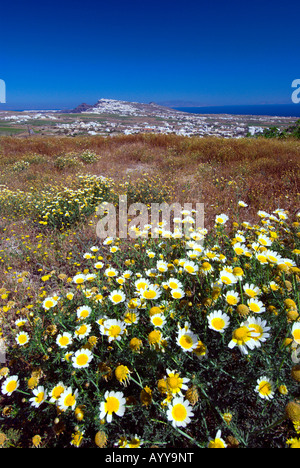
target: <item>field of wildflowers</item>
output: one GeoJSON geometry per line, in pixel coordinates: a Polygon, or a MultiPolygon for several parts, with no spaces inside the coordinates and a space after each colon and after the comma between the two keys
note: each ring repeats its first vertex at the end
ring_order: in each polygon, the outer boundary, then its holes
{"type": "MultiPolygon", "coordinates": [[[[126,193],[130,202],[159,203],[188,199],[189,186],[186,177],[179,191],[178,174],[171,183],[152,174],[141,174],[130,180],[98,174],[102,156],[75,156],[83,164],[54,166],[50,155],[31,157],[29,165],[14,171],[24,175],[35,164],[49,164],[53,179],[40,169],[27,173],[26,179],[8,186],[8,158],[4,145],[2,156],[7,162],[2,168],[0,197],[1,217],[1,303],[0,316],[2,356],[0,367],[0,447],[165,448],[295,448],[300,446],[300,354],[299,286],[300,280],[300,211],[296,209],[297,190],[285,198],[288,206],[277,206],[262,192],[257,192],[257,199],[246,198],[240,178],[220,173],[212,182],[218,201],[231,189],[230,211],[223,210],[219,202],[210,207],[208,225],[195,227],[195,210],[182,210],[180,217],[172,218],[172,229],[167,229],[164,218],[157,225],[132,226],[130,240],[117,237],[96,238],[97,206],[104,201],[118,205],[118,194],[126,193]],[[256,200],[264,200],[265,205],[257,207],[256,200]]],[[[144,148],[148,163],[153,155],[155,137],[151,147],[144,148]]],[[[294,175],[287,183],[297,187],[297,179],[294,175]]],[[[23,147],[17,159],[26,161],[23,147]]],[[[209,168],[204,167],[202,154],[202,170],[206,179],[209,168]]],[[[114,165],[108,173],[115,175],[118,168],[114,165]]],[[[179,164],[173,156],[171,168],[179,164]]],[[[185,138],[181,148],[191,143],[185,138]]],[[[225,160],[231,154],[223,150],[225,160]]]]}

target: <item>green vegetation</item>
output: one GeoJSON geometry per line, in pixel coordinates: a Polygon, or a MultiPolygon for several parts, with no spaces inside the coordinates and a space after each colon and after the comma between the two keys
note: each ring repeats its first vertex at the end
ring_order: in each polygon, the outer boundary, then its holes
{"type": "Polygon", "coordinates": [[[300,119],[298,120],[297,120],[295,124],[290,126],[283,130],[278,129],[276,126],[273,126],[264,130],[263,132],[259,134],[255,134],[255,137],[272,138],[286,139],[287,138],[294,138],[299,139],[300,137],[300,119]]]}

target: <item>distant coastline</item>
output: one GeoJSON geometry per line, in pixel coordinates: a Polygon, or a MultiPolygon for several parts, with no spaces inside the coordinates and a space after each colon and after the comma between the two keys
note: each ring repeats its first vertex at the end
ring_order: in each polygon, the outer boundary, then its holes
{"type": "MultiPolygon", "coordinates": [[[[165,104],[159,104],[164,107],[182,112],[194,114],[219,115],[225,114],[228,115],[255,116],[289,117],[292,118],[300,118],[300,104],[276,104],[254,105],[244,105],[200,106],[172,106],[165,104]]],[[[47,108],[37,110],[32,108],[14,109],[0,104],[0,113],[5,112],[27,112],[34,113],[32,112],[41,113],[57,113],[66,112],[63,109],[47,108]]]]}
{"type": "Polygon", "coordinates": [[[195,107],[172,107],[173,109],[185,112],[199,114],[220,114],[243,115],[264,115],[268,116],[289,117],[300,117],[300,104],[281,104],[279,105],[239,105],[217,106],[195,107]]]}

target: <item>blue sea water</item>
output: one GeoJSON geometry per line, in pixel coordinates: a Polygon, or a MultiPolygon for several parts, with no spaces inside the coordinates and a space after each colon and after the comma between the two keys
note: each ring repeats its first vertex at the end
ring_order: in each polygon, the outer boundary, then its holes
{"type": "Polygon", "coordinates": [[[300,117],[300,103],[298,104],[292,104],[270,105],[232,105],[224,106],[190,107],[174,107],[174,109],[179,110],[185,112],[199,114],[221,114],[244,115],[256,115],[267,116],[290,117],[300,117]]]}

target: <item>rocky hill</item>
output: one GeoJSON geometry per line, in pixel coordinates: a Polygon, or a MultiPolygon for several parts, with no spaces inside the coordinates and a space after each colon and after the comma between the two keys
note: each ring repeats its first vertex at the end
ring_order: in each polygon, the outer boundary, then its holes
{"type": "Polygon", "coordinates": [[[97,103],[93,105],[89,105],[85,103],[81,104],[74,109],[70,110],[64,111],[64,113],[80,113],[103,114],[113,114],[135,116],[145,116],[162,114],[164,116],[176,113],[177,111],[164,106],[159,105],[153,102],[149,103],[150,104],[135,102],[131,102],[119,100],[101,98],[97,103]]]}
{"type": "Polygon", "coordinates": [[[71,110],[65,110],[61,112],[63,113],[80,113],[88,111],[88,110],[93,108],[93,106],[85,103],[83,103],[81,104],[75,108],[71,110]]]}

